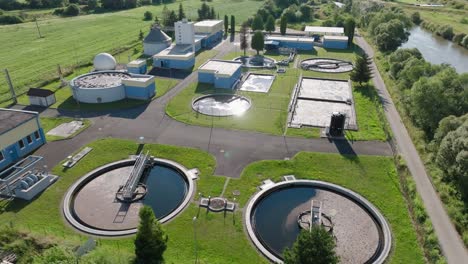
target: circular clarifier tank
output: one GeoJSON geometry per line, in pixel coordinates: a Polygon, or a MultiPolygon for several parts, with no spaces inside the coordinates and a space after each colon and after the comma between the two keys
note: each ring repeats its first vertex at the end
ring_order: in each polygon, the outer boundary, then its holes
{"type": "Polygon", "coordinates": [[[276,61],[274,59],[262,56],[241,56],[243,57],[238,57],[232,60],[237,61],[238,61],[242,63],[243,67],[250,68],[273,68],[277,67],[275,65],[276,61]]]}
{"type": "Polygon", "coordinates": [[[342,187],[325,182],[304,180],[296,180],[275,184],[265,189],[255,195],[248,204],[245,216],[247,230],[251,239],[263,254],[275,263],[281,263],[284,249],[291,247],[302,229],[311,223],[305,223],[303,219],[310,219],[312,200],[314,201],[314,206],[321,204],[322,225],[336,238],[336,251],[341,263],[383,263],[388,254],[391,247],[391,236],[389,227],[385,220],[375,207],[362,197],[355,193],[342,187]],[[309,218],[305,217],[308,212],[309,218]]]}
{"type": "Polygon", "coordinates": [[[192,104],[192,108],[196,111],[202,114],[213,116],[224,116],[241,115],[249,109],[251,105],[251,101],[246,97],[234,94],[211,94],[196,98],[192,104]]]}
{"type": "Polygon", "coordinates": [[[95,235],[110,236],[126,235],[135,233],[139,222],[139,210],[144,205],[150,206],[153,210],[157,219],[163,223],[174,217],[183,210],[191,198],[194,186],[192,181],[189,177],[189,172],[181,165],[170,161],[158,159],[145,172],[140,180],[140,185],[145,192],[138,197],[142,199],[130,202],[125,202],[118,199],[116,195],[119,189],[126,181],[132,170],[135,160],[131,159],[109,164],[99,168],[83,177],[72,186],[66,195],[63,206],[65,217],[73,226],[81,231],[95,235]]]}
{"type": "Polygon", "coordinates": [[[353,65],[351,62],[337,59],[323,58],[313,58],[311,59],[307,59],[302,61],[301,63],[301,67],[308,70],[320,72],[333,73],[339,73],[348,72],[353,70],[353,65]]]}

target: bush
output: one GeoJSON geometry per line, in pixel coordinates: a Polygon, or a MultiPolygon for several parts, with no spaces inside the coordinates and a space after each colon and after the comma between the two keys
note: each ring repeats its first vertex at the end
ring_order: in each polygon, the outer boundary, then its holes
{"type": "Polygon", "coordinates": [[[412,22],[417,25],[419,25],[420,24],[422,20],[421,21],[420,13],[418,12],[414,12],[413,14],[412,12],[411,18],[412,22]]]}
{"type": "Polygon", "coordinates": [[[56,8],[53,13],[53,15],[62,16],[64,12],[64,8],[56,8]]]}
{"type": "Polygon", "coordinates": [[[75,16],[79,15],[80,11],[80,10],[79,6],[75,4],[72,4],[68,6],[64,9],[63,15],[66,16],[75,16]]]}
{"type": "Polygon", "coordinates": [[[441,36],[446,39],[451,41],[454,35],[453,28],[451,26],[445,25],[440,27],[439,28],[436,33],[437,35],[441,36]]]}
{"type": "Polygon", "coordinates": [[[151,21],[153,19],[153,15],[152,12],[148,11],[145,11],[144,14],[144,20],[149,21],[151,21]]]}
{"type": "Polygon", "coordinates": [[[18,16],[10,15],[0,15],[0,24],[17,24],[22,23],[24,22],[22,18],[18,16]]]}
{"type": "Polygon", "coordinates": [[[4,10],[0,9],[0,15],[3,15],[3,11],[4,10]]]}
{"type": "Polygon", "coordinates": [[[462,46],[466,48],[468,48],[468,35],[466,35],[461,42],[461,46],[462,46]]]}
{"type": "Polygon", "coordinates": [[[97,8],[98,6],[98,0],[88,0],[87,5],[89,10],[93,10],[97,8]]]}
{"type": "Polygon", "coordinates": [[[454,36],[452,41],[456,43],[457,44],[462,45],[461,43],[463,39],[466,35],[465,33],[460,33],[458,34],[457,34],[454,36]]]}
{"type": "Polygon", "coordinates": [[[152,3],[152,1],[150,0],[141,0],[140,3],[142,6],[149,5],[153,4],[152,3]]]}

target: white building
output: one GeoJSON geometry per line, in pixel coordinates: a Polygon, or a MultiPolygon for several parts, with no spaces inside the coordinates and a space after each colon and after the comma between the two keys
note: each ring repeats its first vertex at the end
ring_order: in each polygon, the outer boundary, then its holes
{"type": "Polygon", "coordinates": [[[171,45],[172,41],[172,40],[166,33],[162,31],[158,25],[154,25],[151,29],[149,33],[145,38],[143,42],[144,50],[144,54],[150,56],[154,55],[167,48],[171,45]]]}

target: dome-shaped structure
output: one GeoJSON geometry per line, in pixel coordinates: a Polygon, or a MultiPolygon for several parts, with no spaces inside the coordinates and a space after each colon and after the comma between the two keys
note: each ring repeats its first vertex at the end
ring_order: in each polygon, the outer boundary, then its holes
{"type": "Polygon", "coordinates": [[[172,40],[166,33],[161,30],[160,26],[156,24],[157,25],[153,25],[149,33],[145,38],[143,41],[144,50],[144,54],[147,55],[151,56],[156,54],[170,46],[172,42],[172,40]]]}
{"type": "Polygon", "coordinates": [[[117,63],[115,59],[111,54],[105,53],[101,53],[97,55],[96,55],[93,61],[94,66],[95,70],[99,71],[114,70],[116,69],[117,63]]]}

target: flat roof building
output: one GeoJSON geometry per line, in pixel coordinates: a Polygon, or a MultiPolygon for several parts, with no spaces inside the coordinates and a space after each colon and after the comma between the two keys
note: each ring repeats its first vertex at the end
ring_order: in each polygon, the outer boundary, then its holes
{"type": "Polygon", "coordinates": [[[326,35],[343,36],[344,34],[344,28],[342,27],[331,27],[311,26],[306,26],[304,31],[309,35],[326,35]]]}
{"type": "Polygon", "coordinates": [[[237,61],[215,60],[210,60],[205,63],[199,67],[198,72],[198,78],[199,82],[203,83],[207,83],[214,84],[215,88],[220,88],[233,89],[238,82],[241,76],[242,63],[237,61]]]}
{"type": "Polygon", "coordinates": [[[295,37],[275,36],[269,36],[265,39],[265,43],[266,49],[283,48],[290,48],[300,50],[312,50],[314,46],[313,44],[314,42],[313,38],[307,37],[295,37]]]}
{"type": "Polygon", "coordinates": [[[39,121],[39,116],[37,112],[0,108],[0,171],[19,160],[38,148],[46,142],[44,133],[39,121]]]}

